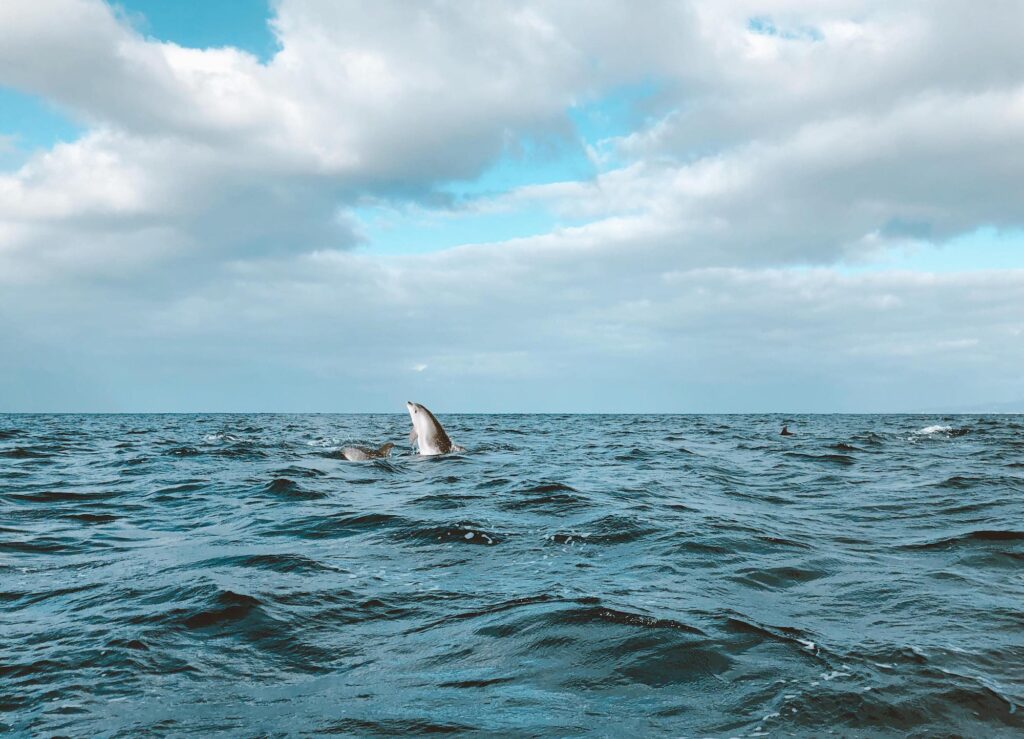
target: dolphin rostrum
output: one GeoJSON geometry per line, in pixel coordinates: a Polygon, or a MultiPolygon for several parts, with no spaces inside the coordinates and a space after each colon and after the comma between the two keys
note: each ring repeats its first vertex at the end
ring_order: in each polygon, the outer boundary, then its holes
{"type": "Polygon", "coordinates": [[[410,442],[417,444],[420,455],[429,456],[465,451],[462,447],[454,444],[434,415],[423,405],[409,401],[407,407],[413,426],[410,436],[410,442]]]}
{"type": "Polygon", "coordinates": [[[377,450],[356,446],[343,448],[341,451],[342,456],[347,460],[352,461],[364,461],[375,458],[385,458],[389,456],[394,444],[389,442],[380,446],[377,450]]]}

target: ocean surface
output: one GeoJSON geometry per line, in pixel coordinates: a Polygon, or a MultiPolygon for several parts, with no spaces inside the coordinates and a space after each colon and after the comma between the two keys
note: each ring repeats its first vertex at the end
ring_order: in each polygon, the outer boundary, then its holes
{"type": "Polygon", "coordinates": [[[532,736],[1021,736],[1024,731],[1024,416],[709,416],[437,415],[466,453],[433,459],[410,456],[404,415],[0,415],[0,730],[27,736],[239,736],[457,734],[532,736]],[[352,463],[339,457],[341,445],[399,443],[391,459],[352,463]],[[797,436],[778,436],[785,421],[797,436]]]}

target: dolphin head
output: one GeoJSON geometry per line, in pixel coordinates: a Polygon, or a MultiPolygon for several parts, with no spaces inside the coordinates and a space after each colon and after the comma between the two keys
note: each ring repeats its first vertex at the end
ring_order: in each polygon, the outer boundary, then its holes
{"type": "Polygon", "coordinates": [[[442,454],[451,451],[452,444],[440,423],[426,407],[418,403],[407,401],[407,407],[421,454],[442,454]]]}
{"type": "Polygon", "coordinates": [[[421,436],[429,430],[432,416],[428,410],[420,404],[411,401],[407,401],[406,406],[414,429],[417,434],[421,436]]]}

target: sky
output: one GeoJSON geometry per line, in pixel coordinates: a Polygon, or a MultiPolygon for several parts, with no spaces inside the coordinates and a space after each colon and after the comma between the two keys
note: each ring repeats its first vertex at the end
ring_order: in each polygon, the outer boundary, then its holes
{"type": "Polygon", "coordinates": [[[952,0],[694,0],[637,4],[611,1],[191,0],[6,0],[0,4],[0,412],[402,412],[408,399],[438,412],[896,412],[1024,409],[1024,2],[952,0]]]}

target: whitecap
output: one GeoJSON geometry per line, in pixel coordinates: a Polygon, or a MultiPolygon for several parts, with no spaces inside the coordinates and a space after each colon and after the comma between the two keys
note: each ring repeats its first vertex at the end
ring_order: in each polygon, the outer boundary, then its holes
{"type": "Polygon", "coordinates": [[[821,679],[826,681],[830,681],[837,678],[842,677],[847,677],[851,676],[851,673],[843,672],[835,670],[829,673],[821,673],[821,679]]]}
{"type": "Polygon", "coordinates": [[[211,433],[204,436],[204,441],[208,443],[213,443],[222,441],[235,442],[240,441],[240,438],[230,433],[224,432],[218,432],[214,433],[211,433]]]}
{"type": "Polygon", "coordinates": [[[306,441],[307,446],[326,448],[331,448],[341,446],[341,440],[336,437],[320,437],[306,441]]]}

